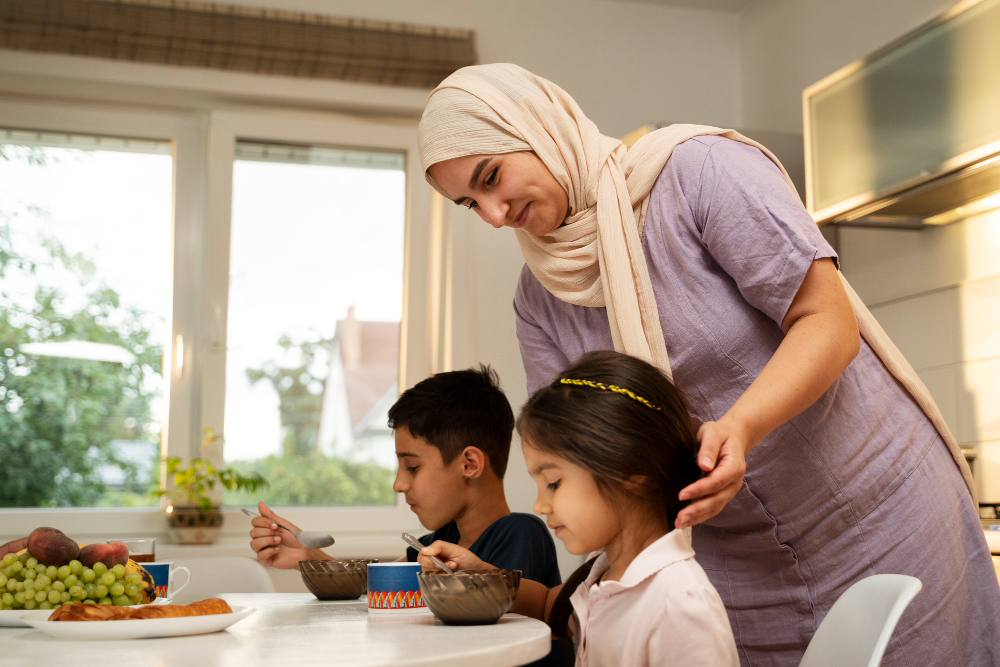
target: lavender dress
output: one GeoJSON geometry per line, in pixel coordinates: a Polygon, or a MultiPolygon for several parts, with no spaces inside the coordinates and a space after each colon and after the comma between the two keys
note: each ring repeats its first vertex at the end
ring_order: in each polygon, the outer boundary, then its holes
{"type": "MultiPolygon", "coordinates": [[[[693,529],[696,556],[725,602],[743,665],[797,665],[810,638],[840,593],[857,580],[876,573],[902,573],[919,577],[924,587],[901,618],[882,665],[1000,665],[1000,589],[974,506],[959,470],[936,430],[863,340],[858,356],[813,406],[772,432],[749,453],[744,486],[719,515],[693,529]]],[[[836,256],[774,165],[753,147],[719,137],[702,136],[678,145],[652,190],[642,241],[674,376],[693,416],[702,421],[719,419],[758,375],[783,339],[780,325],[813,259],[836,256]]],[[[563,368],[587,351],[613,348],[606,310],[565,304],[548,293],[525,266],[516,291],[517,332],[530,392],[547,383],[563,368]]]]}

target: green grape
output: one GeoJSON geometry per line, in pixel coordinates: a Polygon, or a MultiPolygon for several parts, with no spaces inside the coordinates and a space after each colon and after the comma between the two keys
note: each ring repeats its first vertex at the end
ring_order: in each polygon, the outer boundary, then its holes
{"type": "Polygon", "coordinates": [[[66,587],[69,588],[76,584],[78,582],[78,578],[76,574],[71,574],[65,578],[63,582],[66,587]]]}
{"type": "Polygon", "coordinates": [[[34,600],[40,602],[46,599],[49,595],[44,591],[37,591],[34,595],[34,600]]]}
{"type": "Polygon", "coordinates": [[[90,568],[86,568],[82,570],[80,577],[85,583],[93,582],[96,577],[96,572],[90,568]]]}
{"type": "Polygon", "coordinates": [[[11,593],[7,592],[0,595],[0,600],[2,600],[3,604],[8,606],[12,606],[14,602],[14,597],[11,593]]]}
{"type": "Polygon", "coordinates": [[[7,566],[2,569],[4,570],[0,570],[3,574],[9,578],[14,576],[14,573],[10,565],[7,566]]]}
{"type": "Polygon", "coordinates": [[[42,563],[38,563],[34,568],[34,569],[37,573],[41,574],[46,572],[47,567],[46,565],[42,563]]]}
{"type": "Polygon", "coordinates": [[[96,604],[96,601],[88,598],[83,601],[83,604],[96,604]]]}
{"type": "Polygon", "coordinates": [[[48,579],[53,579],[57,578],[58,574],[58,568],[55,566],[49,565],[44,573],[50,578],[48,579]]]}
{"type": "Polygon", "coordinates": [[[7,581],[8,581],[8,577],[7,576],[0,573],[0,587],[6,587],[7,581]]]}
{"type": "Polygon", "coordinates": [[[108,594],[108,588],[104,584],[100,584],[96,586],[94,597],[99,598],[105,598],[108,594]]]}
{"type": "Polygon", "coordinates": [[[9,567],[12,572],[16,574],[16,573],[21,572],[24,567],[23,563],[19,560],[15,560],[9,567]]]}
{"type": "MultiPolygon", "coordinates": [[[[13,595],[13,597],[16,603],[20,605],[26,601],[26,596],[23,592],[19,591],[13,595]]],[[[33,595],[32,598],[33,600],[33,595]]]]}
{"type": "Polygon", "coordinates": [[[84,567],[80,561],[75,559],[70,561],[69,566],[72,573],[78,576],[84,571],[84,567]]]}
{"type": "Polygon", "coordinates": [[[106,597],[101,597],[99,601],[98,600],[98,604],[103,605],[107,604],[108,605],[112,604],[112,600],[110,598],[106,597]]]}
{"type": "Polygon", "coordinates": [[[109,587],[109,592],[112,597],[122,596],[124,594],[125,586],[120,582],[117,581],[109,587]]]}
{"type": "Polygon", "coordinates": [[[86,594],[83,588],[79,585],[73,585],[68,591],[71,597],[76,598],[83,598],[86,594]]]}
{"type": "Polygon", "coordinates": [[[39,574],[33,569],[27,569],[21,573],[24,579],[29,580],[34,580],[39,574]]]}
{"type": "Polygon", "coordinates": [[[23,591],[27,585],[27,582],[23,581],[15,581],[15,585],[14,590],[23,591]]]}
{"type": "Polygon", "coordinates": [[[92,582],[84,583],[84,589],[86,592],[88,598],[92,598],[95,597],[96,590],[98,585],[92,582]]]}
{"type": "Polygon", "coordinates": [[[35,577],[35,588],[42,588],[50,584],[51,584],[52,579],[46,575],[42,574],[35,577]]]}
{"type": "Polygon", "coordinates": [[[57,568],[57,575],[59,579],[66,579],[71,573],[71,569],[66,565],[64,565],[57,568]]]}
{"type": "Polygon", "coordinates": [[[103,562],[98,562],[94,564],[93,569],[98,576],[102,575],[108,571],[107,567],[103,562]]]}
{"type": "Polygon", "coordinates": [[[47,600],[42,602],[38,605],[39,610],[40,609],[51,609],[53,608],[53,604],[47,600]]]}
{"type": "Polygon", "coordinates": [[[30,585],[25,585],[22,590],[27,597],[32,597],[35,592],[35,588],[30,585]]]}
{"type": "Polygon", "coordinates": [[[123,595],[122,595],[112,597],[112,604],[116,606],[126,606],[130,604],[129,599],[123,595]]]}
{"type": "Polygon", "coordinates": [[[31,600],[26,600],[24,604],[24,608],[29,610],[34,609],[37,605],[38,603],[33,599],[29,599],[31,600]]]}
{"type": "Polygon", "coordinates": [[[10,565],[17,560],[17,556],[13,553],[7,553],[3,558],[3,563],[6,567],[10,565]]]}
{"type": "Polygon", "coordinates": [[[138,586],[134,583],[129,583],[124,586],[124,594],[130,597],[133,597],[139,594],[139,590],[138,586]]]}
{"type": "Polygon", "coordinates": [[[38,562],[36,558],[29,556],[24,562],[25,567],[33,569],[37,566],[38,562]]]}
{"type": "Polygon", "coordinates": [[[63,581],[57,581],[53,582],[51,586],[54,591],[61,592],[65,591],[67,587],[63,581]]]}
{"type": "Polygon", "coordinates": [[[117,564],[110,569],[114,574],[116,578],[120,578],[124,577],[125,573],[125,569],[124,565],[117,564]]]}
{"type": "Polygon", "coordinates": [[[130,572],[125,575],[124,580],[126,584],[138,584],[142,581],[142,577],[140,573],[136,572],[130,572]]]}
{"type": "Polygon", "coordinates": [[[12,592],[16,590],[19,583],[23,588],[23,582],[18,581],[14,579],[8,579],[6,586],[7,590],[12,592]]]}
{"type": "Polygon", "coordinates": [[[72,595],[67,591],[65,591],[60,594],[60,603],[63,603],[70,602],[72,598],[72,595]]]}
{"type": "Polygon", "coordinates": [[[107,571],[100,576],[101,583],[102,583],[106,586],[110,586],[114,583],[116,579],[113,573],[109,571],[107,571]]]}
{"type": "Polygon", "coordinates": [[[130,596],[129,599],[131,604],[136,605],[141,604],[142,599],[141,595],[136,594],[138,595],[130,596]]]}
{"type": "MultiPolygon", "coordinates": [[[[53,590],[47,594],[47,598],[50,603],[55,603],[61,601],[61,593],[57,591],[53,590]]],[[[37,600],[37,593],[36,598],[37,600]]]]}

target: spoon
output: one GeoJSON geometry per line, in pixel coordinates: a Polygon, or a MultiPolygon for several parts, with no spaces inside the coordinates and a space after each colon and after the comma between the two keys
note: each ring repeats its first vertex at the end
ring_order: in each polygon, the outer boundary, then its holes
{"type": "MultiPolygon", "coordinates": [[[[286,530],[293,533],[297,540],[304,546],[310,548],[323,548],[333,545],[335,542],[334,538],[328,534],[317,531],[301,531],[295,532],[290,528],[275,521],[275,523],[286,530]]],[[[249,517],[259,517],[261,515],[246,508],[241,508],[241,511],[249,517]]]]}
{"type": "MultiPolygon", "coordinates": [[[[407,544],[415,549],[420,553],[424,546],[426,546],[421,543],[413,536],[408,533],[402,533],[402,538],[407,544]]],[[[432,562],[445,572],[449,574],[454,574],[454,571],[442,561],[434,555],[424,554],[432,560],[432,562]]]]}

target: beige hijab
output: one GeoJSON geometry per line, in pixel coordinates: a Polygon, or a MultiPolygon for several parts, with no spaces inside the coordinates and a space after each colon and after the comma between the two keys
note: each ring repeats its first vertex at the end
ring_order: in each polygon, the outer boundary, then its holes
{"type": "MultiPolygon", "coordinates": [[[[731,130],[695,125],[674,125],[645,135],[628,151],[621,141],[601,134],[569,95],[559,87],[513,64],[496,64],[462,68],[447,78],[431,94],[419,125],[419,151],[426,178],[441,194],[448,196],[426,172],[432,164],[457,157],[533,150],[568,194],[569,214],[562,226],[543,238],[516,229],[518,241],[531,272],[550,293],[568,303],[592,307],[606,306],[615,349],[649,361],[672,377],[664,336],[641,244],[641,235],[650,191],[676,145],[696,135],[719,135],[754,146],[774,162],[795,190],[779,161],[765,147],[731,130]]],[[[948,445],[975,501],[974,483],[965,458],[924,384],[844,279],[862,336],[925,412],[948,445]]]]}

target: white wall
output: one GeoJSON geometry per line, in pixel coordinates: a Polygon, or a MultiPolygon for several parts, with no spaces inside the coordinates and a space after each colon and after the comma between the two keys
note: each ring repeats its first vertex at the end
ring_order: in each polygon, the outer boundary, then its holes
{"type": "MultiPolygon", "coordinates": [[[[962,446],[978,446],[977,475],[981,501],[1000,502],[1000,260],[1000,211],[941,227],[916,231],[896,231],[844,228],[837,235],[843,271],[864,301],[923,378],[962,446]]],[[[744,125],[794,133],[802,129],[801,90],[913,29],[953,4],[947,0],[757,0],[742,12],[740,29],[743,114],[744,125]]]]}

